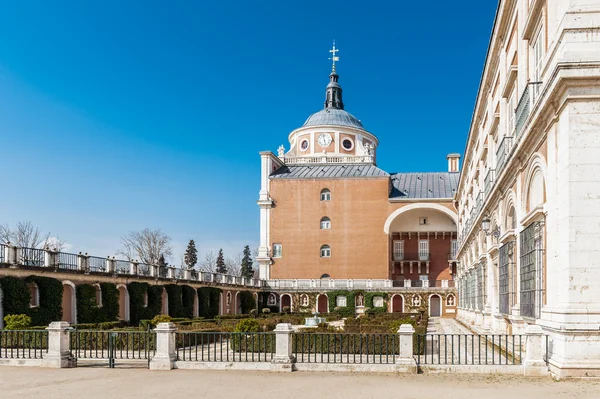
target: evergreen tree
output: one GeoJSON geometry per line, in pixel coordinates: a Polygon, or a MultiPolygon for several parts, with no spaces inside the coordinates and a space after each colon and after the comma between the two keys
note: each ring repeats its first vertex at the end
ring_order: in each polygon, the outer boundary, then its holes
{"type": "Polygon", "coordinates": [[[254,274],[254,271],[252,267],[253,263],[251,256],[251,252],[250,248],[247,244],[244,248],[243,253],[243,257],[241,263],[241,276],[247,278],[252,278],[254,274]]]}
{"type": "Polygon", "coordinates": [[[226,267],[222,249],[220,249],[217,257],[216,264],[216,273],[225,274],[227,274],[227,269],[226,267]]]}
{"type": "Polygon", "coordinates": [[[158,261],[158,266],[161,267],[166,267],[167,265],[164,255],[165,254],[161,254],[158,261]]]}
{"type": "Polygon", "coordinates": [[[197,249],[196,249],[194,240],[193,239],[189,241],[185,254],[185,265],[186,263],[188,269],[193,269],[197,263],[198,259],[197,258],[197,249]]]}

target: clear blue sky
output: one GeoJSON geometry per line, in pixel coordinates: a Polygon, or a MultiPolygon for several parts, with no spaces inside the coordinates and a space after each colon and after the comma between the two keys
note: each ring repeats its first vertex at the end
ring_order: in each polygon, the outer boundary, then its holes
{"type": "Polygon", "coordinates": [[[346,108],[380,139],[378,163],[386,171],[445,171],[447,152],[463,152],[497,2],[469,0],[458,2],[351,1],[337,2],[309,1],[14,1],[0,0],[0,158],[2,162],[0,224],[28,220],[67,241],[72,250],[104,255],[115,253],[123,234],[146,227],[162,229],[173,238],[176,253],[193,237],[202,251],[224,247],[226,254],[258,243],[259,152],[287,145],[287,135],[322,107],[330,66],[328,49],[335,38],[341,60],[338,67],[346,108]]]}

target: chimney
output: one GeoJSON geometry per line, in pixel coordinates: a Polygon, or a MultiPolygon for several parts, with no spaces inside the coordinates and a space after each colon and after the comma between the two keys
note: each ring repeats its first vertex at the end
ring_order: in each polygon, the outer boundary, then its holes
{"type": "Polygon", "coordinates": [[[459,161],[461,157],[461,155],[457,153],[447,154],[448,166],[448,172],[453,173],[458,173],[460,170],[460,166],[459,161]]]}

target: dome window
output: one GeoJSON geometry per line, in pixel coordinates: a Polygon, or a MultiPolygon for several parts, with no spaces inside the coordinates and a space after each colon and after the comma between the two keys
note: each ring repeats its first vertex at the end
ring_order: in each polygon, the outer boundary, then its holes
{"type": "Polygon", "coordinates": [[[353,141],[351,139],[347,138],[346,138],[342,141],[342,145],[344,149],[349,151],[353,149],[354,145],[353,141]]]}
{"type": "Polygon", "coordinates": [[[300,147],[301,151],[306,151],[309,147],[309,141],[306,139],[305,139],[301,141],[300,147]]]}

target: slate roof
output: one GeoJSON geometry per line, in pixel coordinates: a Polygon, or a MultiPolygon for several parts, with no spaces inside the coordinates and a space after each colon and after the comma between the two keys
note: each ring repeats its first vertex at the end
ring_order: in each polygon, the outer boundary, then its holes
{"type": "Polygon", "coordinates": [[[365,130],[361,122],[355,117],[343,109],[331,108],[326,108],[309,116],[303,125],[303,127],[312,126],[330,125],[341,126],[346,126],[353,127],[358,129],[365,130]]]}
{"type": "Polygon", "coordinates": [[[330,179],[334,178],[371,177],[389,177],[388,173],[370,164],[337,164],[333,165],[297,165],[283,166],[269,176],[274,179],[312,179],[325,178],[330,179]]]}
{"type": "Polygon", "coordinates": [[[400,173],[390,174],[393,188],[390,194],[390,199],[433,199],[452,198],[454,195],[458,186],[459,177],[459,173],[439,172],[432,173],[400,173]]]}

